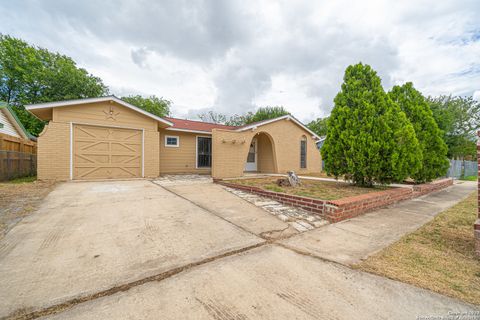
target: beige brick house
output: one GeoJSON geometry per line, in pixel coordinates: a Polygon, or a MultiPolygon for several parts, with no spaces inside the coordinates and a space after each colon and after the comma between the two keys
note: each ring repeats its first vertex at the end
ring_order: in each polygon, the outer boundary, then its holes
{"type": "Polygon", "coordinates": [[[238,127],[165,117],[158,117],[113,96],[107,97],[82,99],[30,105],[26,107],[31,113],[48,123],[38,139],[38,179],[79,180],[154,177],[169,173],[201,173],[210,174],[215,178],[238,177],[247,172],[276,173],[284,173],[291,170],[301,173],[321,172],[321,158],[315,142],[319,137],[292,116],[286,116],[238,127]]]}

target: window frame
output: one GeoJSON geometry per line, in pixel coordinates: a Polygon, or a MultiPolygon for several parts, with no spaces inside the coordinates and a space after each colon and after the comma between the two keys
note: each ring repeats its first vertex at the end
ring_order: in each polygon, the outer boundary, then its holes
{"type": "Polygon", "coordinates": [[[179,136],[167,135],[165,135],[165,139],[164,144],[165,147],[169,147],[178,148],[180,144],[180,140],[179,136]],[[175,138],[177,142],[176,145],[169,144],[167,143],[168,139],[169,138],[175,138]]]}

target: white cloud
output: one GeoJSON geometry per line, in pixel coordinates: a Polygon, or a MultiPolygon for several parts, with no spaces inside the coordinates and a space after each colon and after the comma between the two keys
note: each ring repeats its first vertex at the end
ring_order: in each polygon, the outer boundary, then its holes
{"type": "Polygon", "coordinates": [[[474,92],[473,95],[473,99],[474,99],[480,102],[480,90],[478,90],[474,92]]]}
{"type": "Polygon", "coordinates": [[[340,88],[344,70],[349,65],[360,61],[370,64],[380,75],[386,88],[411,80],[426,95],[455,94],[479,96],[480,70],[480,4],[477,0],[445,1],[424,0],[391,2],[376,0],[358,2],[346,1],[208,1],[93,1],[17,0],[0,3],[0,8],[4,14],[0,24],[1,32],[25,39],[29,42],[69,55],[80,65],[99,77],[118,95],[137,94],[162,96],[174,102],[173,112],[180,116],[194,116],[200,111],[210,108],[229,114],[245,112],[266,105],[283,105],[301,120],[327,115],[333,105],[333,98],[340,88]]]}

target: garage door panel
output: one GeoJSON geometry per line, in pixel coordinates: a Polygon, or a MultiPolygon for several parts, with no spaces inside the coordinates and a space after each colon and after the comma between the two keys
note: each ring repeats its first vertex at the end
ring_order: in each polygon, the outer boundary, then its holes
{"type": "Polygon", "coordinates": [[[92,167],[95,163],[99,163],[108,164],[109,162],[109,156],[107,155],[94,155],[91,154],[87,155],[76,155],[75,160],[77,166],[81,164],[90,164],[92,167]]]}
{"type": "Polygon", "coordinates": [[[80,125],[75,125],[74,130],[73,162],[74,179],[99,179],[122,178],[130,178],[141,177],[142,173],[142,132],[138,130],[80,125]]]}
{"type": "Polygon", "coordinates": [[[137,165],[137,163],[139,159],[136,157],[133,158],[129,156],[119,155],[116,155],[112,156],[112,163],[117,164],[133,165],[137,165]]]}
{"type": "Polygon", "coordinates": [[[113,152],[121,153],[122,152],[130,153],[133,152],[139,154],[137,153],[141,152],[141,144],[130,144],[116,143],[112,143],[110,147],[113,152]]]}
{"type": "Polygon", "coordinates": [[[107,138],[108,136],[108,130],[105,129],[107,128],[102,127],[84,126],[76,125],[75,128],[76,137],[80,138],[94,139],[103,138],[107,138]]]}
{"type": "Polygon", "coordinates": [[[77,141],[77,145],[76,149],[77,153],[95,152],[95,151],[102,152],[108,152],[109,148],[109,144],[108,142],[88,141],[77,141]]]}

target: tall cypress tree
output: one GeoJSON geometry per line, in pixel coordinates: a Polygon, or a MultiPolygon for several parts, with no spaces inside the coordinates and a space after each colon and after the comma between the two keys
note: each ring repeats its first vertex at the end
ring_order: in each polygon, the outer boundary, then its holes
{"type": "Polygon", "coordinates": [[[429,181],[446,174],[449,164],[447,157],[447,147],[442,138],[442,133],[437,124],[433,116],[431,109],[422,94],[414,88],[412,83],[408,82],[402,86],[394,86],[389,93],[390,98],[400,107],[412,124],[418,140],[422,154],[422,161],[420,169],[411,176],[418,183],[429,181]]]}
{"type": "Polygon", "coordinates": [[[402,180],[418,170],[420,166],[421,154],[414,130],[406,115],[400,109],[388,96],[382,88],[381,80],[370,66],[359,63],[346,69],[341,90],[334,99],[335,104],[328,122],[327,138],[322,149],[322,155],[325,161],[326,172],[337,177],[343,175],[358,185],[371,185],[375,182],[384,184],[402,180]]]}

